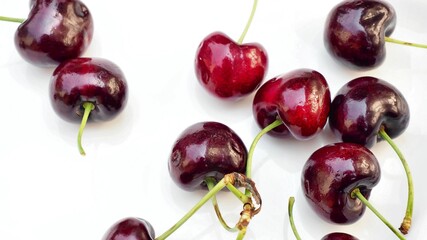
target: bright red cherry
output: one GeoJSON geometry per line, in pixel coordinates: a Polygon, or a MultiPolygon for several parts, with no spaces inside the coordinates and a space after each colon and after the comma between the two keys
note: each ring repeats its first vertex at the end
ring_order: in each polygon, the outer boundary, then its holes
{"type": "Polygon", "coordinates": [[[155,240],[155,232],[151,224],[147,221],[143,219],[139,218],[129,217],[130,218],[125,218],[117,222],[109,228],[101,240],[155,240]]]}

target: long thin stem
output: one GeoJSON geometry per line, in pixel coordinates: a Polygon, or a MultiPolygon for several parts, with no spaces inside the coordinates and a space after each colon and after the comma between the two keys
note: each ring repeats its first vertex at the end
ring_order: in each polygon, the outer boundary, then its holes
{"type": "Polygon", "coordinates": [[[395,39],[389,37],[385,37],[385,41],[387,42],[399,44],[409,46],[421,48],[427,48],[427,45],[425,44],[421,44],[408,42],[395,39]]]}
{"type": "Polygon", "coordinates": [[[400,150],[397,146],[384,130],[384,127],[381,127],[379,133],[380,136],[389,143],[400,159],[405,171],[407,179],[408,189],[407,205],[406,210],[405,216],[401,225],[399,229],[403,234],[407,234],[411,226],[413,212],[414,192],[414,188],[412,175],[408,164],[400,150]]]}
{"type": "Polygon", "coordinates": [[[22,23],[27,19],[17,18],[7,17],[5,16],[0,16],[0,21],[6,21],[11,22],[22,23]]]}
{"type": "Polygon", "coordinates": [[[93,103],[89,102],[84,102],[83,105],[84,110],[84,114],[82,118],[81,124],[79,129],[77,141],[78,147],[80,154],[84,156],[85,154],[85,152],[82,146],[81,139],[82,139],[83,131],[86,125],[88,119],[91,112],[95,107],[95,106],[93,103]]]}
{"type": "MultiPolygon", "coordinates": [[[[248,154],[247,160],[246,173],[245,175],[249,178],[253,177],[252,176],[252,172],[251,174],[252,168],[252,160],[254,151],[257,144],[261,137],[276,127],[284,123],[280,120],[275,120],[275,121],[260,131],[254,139],[250,147],[248,154]]],[[[246,190],[246,194],[248,197],[248,193],[246,190]]]]}
{"type": "Polygon", "coordinates": [[[244,229],[240,230],[236,239],[237,240],[242,240],[246,234],[247,229],[245,227],[244,229]]]}
{"type": "Polygon", "coordinates": [[[168,230],[164,233],[155,239],[158,240],[163,240],[167,238],[181,226],[198,210],[210,199],[225,187],[227,183],[226,183],[224,178],[216,184],[196,205],[175,224],[168,230]]]}
{"type": "Polygon", "coordinates": [[[245,37],[247,33],[253,19],[257,6],[257,0],[254,0],[252,10],[249,18],[244,29],[244,30],[241,35],[238,41],[239,44],[242,44],[245,37]]]}
{"type": "Polygon", "coordinates": [[[397,237],[402,240],[405,240],[405,237],[396,229],[376,210],[364,196],[360,191],[360,190],[361,189],[357,188],[352,191],[352,197],[357,198],[365,204],[387,227],[389,227],[392,232],[394,232],[397,237]]]}
{"type": "MultiPolygon", "coordinates": [[[[235,227],[231,227],[227,224],[222,216],[221,212],[218,205],[216,195],[212,196],[212,202],[215,212],[220,223],[224,228],[225,229],[230,232],[235,232],[239,230],[235,227]]],[[[215,184],[215,180],[213,178],[209,178],[205,180],[205,181],[209,190],[211,190],[214,188],[215,184]]]]}
{"type": "Polygon", "coordinates": [[[295,200],[295,198],[294,197],[290,197],[288,203],[288,214],[291,227],[295,237],[296,237],[297,240],[301,240],[301,237],[300,237],[295,225],[293,215],[293,207],[295,200]]]}

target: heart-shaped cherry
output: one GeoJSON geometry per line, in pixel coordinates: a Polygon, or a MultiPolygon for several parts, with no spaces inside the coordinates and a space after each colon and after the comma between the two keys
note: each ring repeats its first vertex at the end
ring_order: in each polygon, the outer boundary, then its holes
{"type": "Polygon", "coordinates": [[[31,10],[26,20],[22,19],[13,19],[5,17],[0,17],[0,20],[14,21],[23,23],[18,28],[15,34],[15,45],[20,55],[27,61],[32,64],[43,67],[51,67],[56,66],[63,61],[81,56],[89,46],[92,39],[94,26],[92,17],[90,12],[86,5],[80,1],[76,0],[37,0],[30,2],[31,10]]]}
{"type": "Polygon", "coordinates": [[[395,11],[389,3],[381,0],[346,0],[339,3],[332,9],[327,17],[324,34],[324,43],[327,50],[333,58],[346,65],[358,69],[370,69],[379,66],[384,60],[386,55],[385,42],[392,42],[400,44],[418,47],[427,48],[427,45],[405,42],[390,38],[390,36],[394,30],[396,23],[396,16],[395,11]]]}
{"type": "Polygon", "coordinates": [[[50,97],[53,108],[58,115],[66,121],[75,122],[81,122],[78,138],[78,144],[81,155],[85,153],[81,145],[81,139],[84,127],[85,127],[87,120],[98,121],[107,121],[112,119],[118,115],[124,108],[127,102],[128,92],[127,83],[123,72],[116,64],[108,60],[99,58],[77,58],[62,63],[56,68],[51,79],[50,88],[50,97]]]}
{"type": "Polygon", "coordinates": [[[252,43],[242,44],[244,36],[245,36],[255,12],[257,0],[254,0],[253,10],[245,29],[238,42],[233,41],[230,37],[221,32],[214,32],[203,39],[198,48],[196,54],[195,63],[196,77],[204,88],[213,95],[225,99],[238,99],[251,93],[259,87],[267,71],[268,65],[268,60],[266,51],[259,43],[252,43]]]}
{"type": "MultiPolygon", "coordinates": [[[[293,214],[293,207],[295,202],[295,198],[294,197],[290,197],[288,203],[288,215],[291,227],[292,230],[297,240],[301,240],[301,237],[300,237],[295,224],[293,214]]],[[[321,240],[358,240],[358,238],[354,237],[351,235],[346,233],[338,232],[333,232],[335,233],[330,233],[324,236],[321,240]]]]}
{"type": "Polygon", "coordinates": [[[342,224],[350,224],[360,219],[364,212],[367,205],[401,240],[405,238],[369,203],[368,199],[373,188],[380,181],[380,166],[374,154],[367,148],[361,145],[353,143],[345,143],[341,142],[324,146],[315,151],[308,159],[303,167],[301,182],[304,195],[312,209],[320,216],[324,219],[330,222],[342,224]]]}
{"type": "Polygon", "coordinates": [[[330,129],[344,142],[351,142],[361,144],[367,147],[372,147],[376,142],[384,139],[391,145],[398,155],[404,167],[407,176],[408,186],[408,201],[406,215],[401,227],[402,233],[406,234],[410,228],[413,209],[413,182],[409,167],[406,161],[397,146],[391,140],[404,132],[408,125],[410,117],[410,113],[408,104],[401,92],[395,87],[389,83],[383,80],[368,76],[364,76],[350,81],[339,90],[332,102],[329,120],[330,129]]]}
{"type": "Polygon", "coordinates": [[[152,226],[149,222],[145,220],[140,218],[129,217],[121,220],[112,225],[105,234],[101,240],[155,240],[155,232],[152,226]]]}
{"type": "Polygon", "coordinates": [[[223,178],[225,174],[233,172],[244,173],[246,168],[247,150],[241,138],[229,127],[219,122],[200,122],[192,125],[183,131],[173,145],[169,161],[169,172],[173,180],[177,185],[186,190],[191,191],[207,186],[205,180],[210,179],[218,181],[223,178]]]}
{"type": "Polygon", "coordinates": [[[263,129],[276,121],[284,123],[268,132],[277,135],[288,135],[290,132],[295,139],[304,140],[312,138],[323,129],[326,123],[329,113],[331,98],[328,84],[322,74],[314,70],[308,69],[298,69],[269,80],[260,87],[256,93],[253,102],[253,114],[259,126],[263,129]]]}

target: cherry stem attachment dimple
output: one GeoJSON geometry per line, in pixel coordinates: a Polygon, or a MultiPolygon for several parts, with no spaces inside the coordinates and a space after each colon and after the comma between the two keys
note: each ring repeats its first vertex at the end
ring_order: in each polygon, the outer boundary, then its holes
{"type": "Polygon", "coordinates": [[[300,237],[295,225],[293,215],[293,207],[295,200],[295,198],[294,197],[290,197],[288,203],[288,214],[291,227],[295,237],[297,240],[301,240],[301,237],[300,237]]]}
{"type": "Polygon", "coordinates": [[[257,5],[258,0],[254,0],[252,10],[249,18],[244,29],[244,30],[241,35],[238,41],[239,44],[242,44],[245,37],[247,33],[253,19],[254,15],[256,11],[257,5]]]}
{"type": "MultiPolygon", "coordinates": [[[[283,124],[283,122],[279,119],[276,120],[260,131],[254,139],[251,145],[248,153],[246,169],[246,175],[248,178],[252,178],[252,161],[255,148],[261,137],[276,127],[277,127],[283,124]]],[[[246,190],[246,195],[249,196],[249,192],[247,191],[246,190]]]]}
{"type": "Polygon", "coordinates": [[[83,131],[86,125],[88,119],[91,112],[95,107],[95,106],[93,103],[89,102],[84,102],[83,105],[84,112],[79,130],[78,135],[77,141],[78,147],[80,154],[84,156],[86,154],[82,146],[81,140],[82,140],[83,131]]]}
{"type": "Polygon", "coordinates": [[[19,23],[23,23],[26,19],[19,18],[15,18],[3,16],[0,16],[0,21],[14,22],[19,23]]]}
{"type": "Polygon", "coordinates": [[[405,216],[399,229],[403,234],[407,234],[411,226],[413,212],[414,192],[414,188],[412,175],[408,164],[400,150],[397,146],[385,131],[383,125],[380,129],[379,134],[383,139],[387,141],[396,153],[401,161],[402,164],[404,168],[406,174],[408,187],[408,194],[406,211],[405,216]]]}
{"type": "Polygon", "coordinates": [[[427,45],[425,44],[421,44],[409,42],[399,40],[388,37],[385,37],[385,41],[388,42],[402,45],[415,47],[422,48],[427,48],[427,45]]]}
{"type": "Polygon", "coordinates": [[[399,239],[404,240],[405,240],[405,237],[387,221],[387,219],[380,214],[371,204],[364,196],[361,192],[359,188],[355,188],[351,193],[351,197],[356,198],[357,198],[364,204],[381,220],[399,239]]]}

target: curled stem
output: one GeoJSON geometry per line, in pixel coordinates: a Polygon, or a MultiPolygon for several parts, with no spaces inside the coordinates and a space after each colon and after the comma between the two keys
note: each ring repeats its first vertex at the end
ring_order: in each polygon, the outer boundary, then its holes
{"type": "Polygon", "coordinates": [[[385,37],[385,41],[387,42],[399,44],[409,46],[421,48],[427,48],[427,45],[425,44],[421,44],[409,42],[399,40],[388,37],[385,37]]]}
{"type": "Polygon", "coordinates": [[[95,106],[93,103],[89,102],[84,102],[83,104],[84,112],[78,134],[77,142],[79,151],[82,156],[86,155],[86,154],[82,146],[81,139],[82,139],[83,131],[86,125],[88,119],[91,112],[95,107],[95,106]]]}
{"type": "Polygon", "coordinates": [[[295,237],[296,237],[297,240],[301,240],[301,237],[300,237],[295,225],[293,215],[293,207],[295,200],[295,198],[294,197],[290,197],[288,203],[288,214],[291,227],[295,237]]]}
{"type": "Polygon", "coordinates": [[[23,23],[26,19],[19,18],[15,18],[3,16],[0,16],[0,21],[14,22],[19,23],[23,23]]]}
{"type": "Polygon", "coordinates": [[[358,198],[363,203],[390,229],[399,239],[404,240],[405,240],[405,237],[396,229],[376,210],[364,196],[360,191],[360,190],[358,187],[351,192],[351,196],[354,198],[358,198]]]}
{"type": "Polygon", "coordinates": [[[211,189],[209,191],[200,201],[175,224],[168,230],[160,236],[155,239],[158,240],[163,240],[170,236],[174,232],[180,227],[198,210],[208,201],[220,191],[225,187],[230,188],[228,187],[232,185],[238,187],[245,187],[246,189],[250,189],[254,197],[253,198],[258,205],[258,208],[255,208],[252,203],[252,199],[249,200],[249,202],[244,204],[244,209],[241,214],[241,217],[238,224],[236,224],[237,229],[241,232],[246,230],[246,228],[249,223],[251,217],[260,212],[261,206],[261,199],[257,190],[253,182],[244,175],[239,173],[231,173],[226,175],[211,189]],[[250,217],[249,219],[247,218],[248,214],[250,217]],[[247,214],[244,214],[246,210],[247,214]]]}
{"type": "MultiPolygon", "coordinates": [[[[270,131],[276,127],[284,123],[280,120],[278,119],[260,131],[254,139],[251,145],[248,153],[246,169],[246,175],[248,178],[252,178],[252,161],[255,148],[257,144],[263,135],[270,131]]],[[[246,195],[249,196],[249,192],[247,191],[246,190],[246,195]]]]}
{"type": "Polygon", "coordinates": [[[249,18],[244,29],[244,30],[241,35],[238,41],[239,44],[242,44],[245,37],[247,33],[253,19],[257,6],[257,0],[254,0],[252,10],[249,18]]]}
{"type": "Polygon", "coordinates": [[[405,215],[401,225],[399,229],[403,234],[407,234],[411,226],[413,212],[414,192],[413,180],[411,172],[408,164],[405,158],[398,147],[388,135],[385,131],[383,125],[380,129],[379,134],[384,140],[386,140],[396,153],[401,161],[405,171],[407,179],[408,190],[407,205],[405,215]]]}

